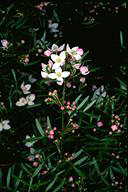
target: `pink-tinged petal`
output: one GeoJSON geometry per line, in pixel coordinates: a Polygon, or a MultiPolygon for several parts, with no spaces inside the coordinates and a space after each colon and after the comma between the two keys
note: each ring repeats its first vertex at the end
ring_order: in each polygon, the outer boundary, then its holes
{"type": "Polygon", "coordinates": [[[52,79],[56,79],[57,77],[55,73],[51,73],[47,75],[49,76],[48,77],[52,79]]]}
{"type": "Polygon", "coordinates": [[[54,63],[50,60],[49,59],[48,63],[50,67],[51,68],[53,64],[54,63]]]}
{"type": "Polygon", "coordinates": [[[50,50],[46,50],[45,52],[44,50],[44,55],[48,57],[51,56],[52,52],[50,50]]]}
{"type": "Polygon", "coordinates": [[[73,51],[77,51],[79,47],[77,46],[72,48],[73,51]]]}
{"type": "Polygon", "coordinates": [[[89,73],[88,67],[84,66],[83,66],[81,67],[80,68],[80,72],[84,75],[90,74],[89,73]]]}
{"type": "Polygon", "coordinates": [[[79,55],[83,55],[84,52],[82,48],[78,48],[77,52],[79,55]]]}
{"type": "Polygon", "coordinates": [[[60,67],[60,64],[56,63],[54,65],[53,63],[52,69],[55,70],[60,67]]]}
{"type": "Polygon", "coordinates": [[[65,45],[64,43],[63,45],[61,45],[58,49],[58,51],[62,51],[64,49],[65,45]]]}
{"type": "Polygon", "coordinates": [[[51,130],[50,133],[50,135],[54,135],[54,130],[51,130]]]}
{"type": "Polygon", "coordinates": [[[52,51],[57,51],[58,50],[58,46],[55,44],[53,44],[51,48],[52,51]]]}
{"type": "Polygon", "coordinates": [[[20,87],[22,90],[24,86],[24,82],[23,82],[20,87]]]}
{"type": "Polygon", "coordinates": [[[66,58],[65,51],[63,51],[60,53],[60,57],[64,60],[66,58]]]}
{"type": "Polygon", "coordinates": [[[41,63],[42,70],[45,71],[46,69],[46,67],[47,65],[43,63],[41,63]]]}
{"type": "Polygon", "coordinates": [[[80,64],[74,64],[73,67],[77,69],[81,68],[80,67],[80,64]]]}
{"type": "Polygon", "coordinates": [[[63,71],[65,72],[62,72],[62,77],[68,77],[70,74],[71,73],[67,71],[63,71]]]}
{"type": "Polygon", "coordinates": [[[61,67],[60,67],[55,70],[56,74],[58,72],[62,72],[62,71],[61,67]]]}
{"type": "Polygon", "coordinates": [[[59,65],[63,66],[65,63],[65,61],[64,61],[59,65]]]}
{"type": "Polygon", "coordinates": [[[53,54],[51,55],[51,59],[55,62],[58,56],[59,55],[53,54]]]}
{"type": "Polygon", "coordinates": [[[69,53],[71,50],[69,46],[69,44],[67,44],[66,49],[67,52],[69,53]]]}
{"type": "Polygon", "coordinates": [[[41,71],[41,75],[43,78],[47,78],[48,77],[48,73],[41,71]]]}
{"type": "Polygon", "coordinates": [[[81,58],[82,57],[78,54],[74,55],[74,57],[76,60],[80,60],[81,58]]]}

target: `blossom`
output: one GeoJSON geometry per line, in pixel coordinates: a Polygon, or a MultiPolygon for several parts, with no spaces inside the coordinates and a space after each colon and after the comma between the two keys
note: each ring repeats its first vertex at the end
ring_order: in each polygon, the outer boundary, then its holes
{"type": "Polygon", "coordinates": [[[29,94],[31,92],[29,91],[31,87],[31,84],[28,84],[24,85],[24,81],[21,85],[21,88],[24,94],[29,94]]]}
{"type": "Polygon", "coordinates": [[[24,106],[28,103],[27,102],[26,98],[22,97],[19,99],[20,100],[16,102],[16,106],[24,106]]]}
{"type": "Polygon", "coordinates": [[[9,43],[6,39],[2,39],[4,40],[1,40],[1,45],[2,43],[3,48],[8,48],[9,43]]]}
{"type": "Polygon", "coordinates": [[[71,73],[67,71],[63,71],[63,73],[61,68],[57,68],[56,70],[55,68],[55,73],[51,73],[47,76],[52,79],[56,79],[57,80],[57,84],[62,85],[63,83],[63,78],[68,77],[70,74],[71,73]]]}
{"type": "Polygon", "coordinates": [[[59,45],[53,44],[51,48],[51,51],[54,52],[59,52],[63,50],[65,45],[66,44],[64,44],[59,47],[57,46],[59,45]]]}
{"type": "Polygon", "coordinates": [[[0,123],[0,133],[3,129],[7,130],[11,128],[11,126],[7,123],[11,122],[9,120],[5,120],[1,122],[0,123]]]}
{"type": "Polygon", "coordinates": [[[31,94],[26,97],[27,103],[29,105],[33,105],[35,103],[33,102],[35,99],[35,94],[31,94]]]}
{"type": "Polygon", "coordinates": [[[111,127],[112,131],[116,131],[118,129],[117,125],[112,125],[111,127]]]}
{"type": "Polygon", "coordinates": [[[86,79],[85,77],[81,77],[80,80],[81,83],[85,83],[86,79]]]}
{"type": "Polygon", "coordinates": [[[84,75],[85,75],[89,74],[89,70],[88,67],[84,66],[81,66],[80,68],[80,72],[84,75]]]}
{"type": "MultiPolygon", "coordinates": [[[[36,141],[29,141],[25,143],[25,146],[30,147],[32,147],[36,141]]],[[[28,135],[27,134],[25,139],[30,139],[35,138],[35,135],[34,135],[31,137],[28,135]]]]}
{"type": "Polygon", "coordinates": [[[51,59],[55,62],[52,67],[52,69],[56,69],[63,65],[64,65],[66,56],[65,53],[65,51],[62,51],[59,56],[55,54],[53,54],[51,55],[51,59]]]}
{"type": "Polygon", "coordinates": [[[53,63],[50,59],[48,62],[48,65],[47,65],[43,63],[41,63],[42,68],[41,75],[43,78],[47,78],[48,77],[48,73],[46,72],[50,72],[50,71],[52,67],[53,63]]]}
{"type": "Polygon", "coordinates": [[[44,55],[48,57],[51,56],[52,52],[50,50],[46,50],[45,52],[44,50],[44,55]]]}
{"type": "Polygon", "coordinates": [[[81,58],[81,54],[82,56],[84,52],[83,49],[82,49],[77,46],[72,48],[72,50],[69,46],[69,43],[68,45],[67,43],[66,50],[70,56],[76,60],[80,60],[81,58]]]}
{"type": "Polygon", "coordinates": [[[59,25],[58,23],[52,23],[52,20],[48,20],[48,28],[50,29],[51,33],[55,33],[60,31],[57,29],[59,25]]]}
{"type": "Polygon", "coordinates": [[[104,122],[101,121],[97,122],[97,126],[100,127],[104,126],[103,125],[103,123],[104,122]]]}

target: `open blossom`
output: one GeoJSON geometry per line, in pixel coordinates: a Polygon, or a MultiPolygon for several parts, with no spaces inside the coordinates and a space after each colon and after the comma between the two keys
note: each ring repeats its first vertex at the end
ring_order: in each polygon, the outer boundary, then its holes
{"type": "Polygon", "coordinates": [[[35,103],[33,102],[35,99],[35,94],[31,94],[26,97],[27,103],[29,105],[33,105],[35,103]]]}
{"type": "Polygon", "coordinates": [[[64,65],[66,56],[65,53],[65,51],[63,51],[59,54],[61,55],[52,54],[51,57],[51,59],[55,62],[52,67],[52,69],[56,69],[63,65],[64,65]]]}
{"type": "Polygon", "coordinates": [[[76,60],[80,60],[82,55],[83,55],[84,52],[83,49],[78,47],[78,46],[72,48],[72,50],[69,46],[69,44],[67,44],[66,49],[66,50],[70,56],[76,60]]]}
{"type": "Polygon", "coordinates": [[[58,23],[52,23],[52,20],[48,20],[48,28],[50,29],[51,33],[55,33],[60,31],[57,29],[59,25],[58,23]]]}
{"type": "Polygon", "coordinates": [[[21,88],[24,94],[29,94],[31,92],[29,91],[31,87],[31,84],[28,84],[24,85],[24,81],[21,85],[21,88]]]}
{"type": "Polygon", "coordinates": [[[84,66],[81,66],[80,68],[80,72],[84,75],[86,75],[90,73],[88,67],[84,66]]]}
{"type": "Polygon", "coordinates": [[[116,131],[118,129],[117,125],[112,125],[111,127],[112,131],[116,131]]]}
{"type": "Polygon", "coordinates": [[[16,106],[24,106],[28,103],[27,102],[26,98],[22,97],[19,99],[20,100],[16,102],[16,106]]]}
{"type": "MultiPolygon", "coordinates": [[[[29,141],[25,143],[25,146],[30,147],[32,147],[36,141],[29,141]]],[[[31,139],[35,138],[35,135],[34,135],[31,137],[28,135],[27,134],[25,139],[31,139]]]]}
{"type": "Polygon", "coordinates": [[[48,76],[48,72],[50,72],[53,65],[53,62],[50,60],[49,60],[47,65],[43,63],[41,64],[42,68],[41,75],[43,78],[47,78],[48,76]]]}
{"type": "Polygon", "coordinates": [[[68,77],[70,74],[71,73],[67,71],[63,71],[63,73],[61,68],[57,68],[56,70],[55,68],[55,73],[51,73],[47,76],[52,79],[56,79],[57,80],[57,84],[62,85],[63,83],[63,78],[68,77]]]}
{"type": "Polygon", "coordinates": [[[5,120],[1,122],[0,123],[0,133],[3,129],[6,130],[7,130],[11,128],[11,126],[9,124],[10,121],[9,120],[5,120]]]}
{"type": "Polygon", "coordinates": [[[9,44],[9,43],[6,39],[2,39],[4,40],[1,40],[1,43],[4,48],[8,48],[9,44]]]}
{"type": "Polygon", "coordinates": [[[52,52],[50,50],[46,50],[45,52],[44,50],[44,55],[48,57],[51,56],[52,52]]]}
{"type": "Polygon", "coordinates": [[[100,127],[104,126],[103,125],[103,123],[104,122],[101,121],[97,122],[97,126],[100,127]]]}

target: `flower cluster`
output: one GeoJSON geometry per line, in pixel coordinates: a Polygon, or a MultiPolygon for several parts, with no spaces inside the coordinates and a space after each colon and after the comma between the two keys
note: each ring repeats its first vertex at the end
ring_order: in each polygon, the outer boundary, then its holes
{"type": "Polygon", "coordinates": [[[112,122],[111,128],[112,132],[110,130],[109,134],[111,135],[113,131],[114,132],[116,132],[120,133],[121,131],[120,127],[121,128],[123,126],[120,122],[121,119],[120,118],[118,115],[112,114],[112,118],[111,122],[112,122]]]}
{"type": "Polygon", "coordinates": [[[34,103],[33,101],[35,100],[35,94],[30,94],[28,93],[32,93],[30,92],[31,84],[26,84],[25,86],[24,81],[21,85],[21,89],[24,94],[28,94],[30,95],[25,96],[27,97],[22,97],[19,99],[20,100],[16,102],[16,106],[25,106],[26,104],[31,105],[35,104],[34,103]]]}
{"type": "Polygon", "coordinates": [[[74,101],[73,100],[72,105],[70,101],[66,102],[65,100],[64,102],[65,106],[60,106],[60,110],[69,110],[70,112],[74,112],[72,111],[76,110],[76,102],[74,101]]]}
{"type": "Polygon", "coordinates": [[[87,66],[83,66],[81,63],[82,56],[84,53],[83,49],[78,47],[79,46],[71,48],[70,48],[68,43],[65,50],[64,51],[65,45],[66,44],[64,44],[59,47],[55,44],[53,44],[51,48],[45,51],[44,50],[44,55],[51,58],[49,60],[47,65],[43,63],[41,64],[42,68],[41,75],[43,78],[55,79],[58,85],[62,85],[64,81],[63,79],[70,76],[75,74],[72,74],[71,70],[75,69],[79,69],[81,74],[84,75],[85,75],[89,74],[89,70],[87,66]],[[66,69],[69,69],[70,71],[66,71],[66,69]]]}

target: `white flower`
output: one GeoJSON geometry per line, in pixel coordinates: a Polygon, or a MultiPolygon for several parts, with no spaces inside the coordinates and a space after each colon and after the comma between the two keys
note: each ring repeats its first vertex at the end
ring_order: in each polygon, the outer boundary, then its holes
{"type": "Polygon", "coordinates": [[[35,103],[33,102],[35,99],[35,94],[31,94],[26,97],[27,103],[29,105],[33,105],[35,103]]]}
{"type": "Polygon", "coordinates": [[[9,43],[6,39],[2,39],[4,40],[1,40],[1,45],[2,43],[3,48],[8,48],[9,44],[9,43]]]}
{"type": "Polygon", "coordinates": [[[5,120],[1,122],[0,123],[0,133],[3,129],[7,130],[11,128],[11,126],[7,123],[11,122],[9,120],[5,120]]]}
{"type": "Polygon", "coordinates": [[[69,46],[69,43],[68,45],[67,43],[66,50],[70,56],[76,60],[80,60],[81,59],[81,55],[83,55],[84,51],[83,53],[83,49],[82,49],[77,46],[72,48],[72,50],[69,46]]]}
{"type": "Polygon", "coordinates": [[[21,85],[21,88],[24,94],[29,94],[31,92],[29,91],[31,87],[31,84],[28,84],[24,85],[24,81],[21,85]]]}
{"type": "MultiPolygon", "coordinates": [[[[29,141],[25,143],[25,146],[29,147],[33,146],[36,141],[29,141]]],[[[25,139],[30,139],[35,138],[35,135],[34,135],[31,137],[28,135],[27,134],[25,139]]]]}
{"type": "Polygon", "coordinates": [[[65,46],[65,44],[64,44],[59,47],[57,46],[59,45],[53,44],[51,48],[51,51],[54,52],[59,52],[63,50],[65,46]]]}
{"type": "Polygon", "coordinates": [[[57,29],[59,25],[58,23],[52,23],[52,20],[48,20],[48,26],[50,29],[51,33],[55,33],[60,31],[57,29]]]}
{"type": "Polygon", "coordinates": [[[55,73],[51,73],[47,76],[52,79],[56,79],[57,80],[57,84],[62,85],[63,83],[63,78],[67,77],[71,74],[69,73],[71,72],[65,71],[63,73],[61,68],[57,68],[56,70],[55,68],[55,73]]]}
{"type": "Polygon", "coordinates": [[[19,106],[24,106],[28,103],[27,102],[26,98],[22,97],[19,99],[20,100],[16,102],[16,105],[19,106]]]}
{"type": "Polygon", "coordinates": [[[65,53],[65,51],[62,51],[59,56],[55,54],[53,54],[51,55],[51,59],[55,62],[52,67],[52,69],[56,69],[63,65],[64,65],[66,56],[65,53]]]}
{"type": "Polygon", "coordinates": [[[48,73],[46,72],[50,72],[52,67],[53,63],[50,59],[48,62],[48,65],[47,65],[43,63],[41,63],[42,68],[41,75],[43,78],[47,78],[48,77],[48,73]]]}

